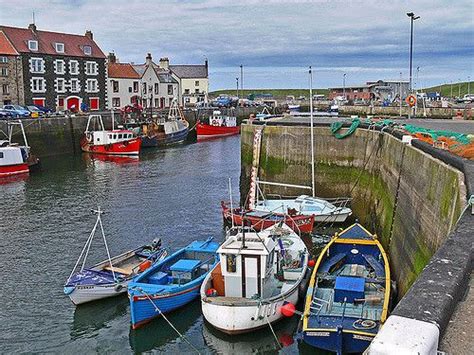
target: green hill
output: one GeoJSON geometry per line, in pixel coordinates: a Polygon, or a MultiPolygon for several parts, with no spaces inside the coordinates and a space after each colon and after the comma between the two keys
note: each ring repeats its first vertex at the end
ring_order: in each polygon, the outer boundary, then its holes
{"type": "MultiPolygon", "coordinates": [[[[466,94],[468,94],[468,86],[470,87],[470,94],[474,94],[474,81],[470,81],[470,85],[468,85],[468,82],[454,83],[452,85],[452,97],[459,97],[459,85],[460,87],[460,97],[462,97],[466,94]]],[[[425,92],[440,92],[443,97],[451,97],[451,84],[445,84],[422,89],[425,92]]]]}
{"type": "MultiPolygon", "coordinates": [[[[274,99],[284,99],[288,96],[293,96],[296,98],[303,96],[309,99],[309,89],[247,89],[243,90],[243,92],[239,89],[239,97],[247,97],[251,94],[272,94],[274,99]]],[[[231,90],[219,90],[208,93],[212,97],[216,97],[222,94],[237,96],[237,89],[231,90]]],[[[313,89],[313,95],[322,94],[327,96],[328,92],[328,89],[313,89]]]]}

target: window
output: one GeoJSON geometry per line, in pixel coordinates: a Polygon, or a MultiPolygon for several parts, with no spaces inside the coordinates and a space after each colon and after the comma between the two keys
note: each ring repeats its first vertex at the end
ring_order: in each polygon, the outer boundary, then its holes
{"type": "Polygon", "coordinates": [[[143,88],[143,94],[146,94],[147,92],[147,84],[145,83],[144,82],[142,86],[143,88]]]}
{"type": "Polygon", "coordinates": [[[64,43],[55,43],[55,49],[57,53],[64,53],[64,43]]]}
{"type": "Polygon", "coordinates": [[[138,81],[134,81],[133,84],[133,92],[137,93],[139,90],[139,83],[138,81]]]}
{"type": "Polygon", "coordinates": [[[184,94],[188,95],[190,93],[190,89],[185,89],[184,94]]]}
{"type": "Polygon", "coordinates": [[[4,157],[4,153],[2,152],[0,152],[0,159],[3,159],[4,157]]]}
{"type": "Polygon", "coordinates": [[[226,268],[228,273],[235,273],[236,271],[236,255],[232,254],[228,254],[226,257],[226,268]]]}
{"type": "Polygon", "coordinates": [[[154,92],[155,94],[159,94],[159,85],[160,84],[156,83],[154,85],[154,92]]]}
{"type": "Polygon", "coordinates": [[[0,76],[8,76],[8,68],[1,68],[0,72],[0,76]]]}
{"type": "Polygon", "coordinates": [[[195,86],[199,86],[199,81],[195,81],[195,86]]]}
{"type": "Polygon", "coordinates": [[[56,92],[61,93],[65,92],[65,79],[63,78],[58,78],[54,80],[56,81],[55,82],[56,92]]]}
{"type": "Polygon", "coordinates": [[[154,103],[154,107],[159,107],[159,99],[155,98],[154,103]]]}
{"type": "Polygon", "coordinates": [[[133,90],[132,87],[129,87],[128,89],[129,93],[132,93],[133,90]]]}
{"type": "Polygon", "coordinates": [[[69,63],[69,71],[71,75],[75,75],[79,74],[79,62],[75,60],[70,60],[69,63]]]}
{"type": "Polygon", "coordinates": [[[195,94],[199,94],[199,89],[195,89],[195,94]]]}
{"type": "Polygon", "coordinates": [[[112,106],[114,107],[118,107],[122,106],[120,104],[120,98],[112,98],[112,106]]]}
{"type": "Polygon", "coordinates": [[[44,60],[41,58],[31,58],[30,61],[30,72],[33,73],[43,73],[45,72],[44,65],[44,60]]]}
{"type": "Polygon", "coordinates": [[[92,54],[92,50],[91,46],[90,46],[87,45],[83,47],[83,51],[85,55],[90,55],[92,54]]]}
{"type": "Polygon", "coordinates": [[[87,79],[86,84],[86,91],[89,92],[98,92],[98,83],[97,79],[87,79]]]}
{"type": "Polygon", "coordinates": [[[29,50],[33,51],[37,51],[38,49],[38,41],[34,40],[28,40],[28,46],[29,50]]]}
{"type": "Polygon", "coordinates": [[[168,95],[173,95],[173,85],[168,85],[168,95]]]}
{"type": "Polygon", "coordinates": [[[8,95],[9,93],[9,85],[7,84],[3,84],[2,87],[2,91],[3,95],[8,95]]]}
{"type": "Polygon", "coordinates": [[[119,82],[115,80],[112,80],[112,85],[113,91],[114,93],[118,93],[119,91],[119,82]]]}
{"type": "Polygon", "coordinates": [[[79,92],[80,90],[80,86],[79,79],[70,79],[70,91],[73,92],[79,92]]]}
{"type": "Polygon", "coordinates": [[[34,92],[41,93],[46,92],[46,82],[44,78],[33,77],[30,81],[30,87],[32,92],[34,92]]]}
{"type": "Polygon", "coordinates": [[[0,63],[8,63],[8,57],[4,56],[0,56],[0,63]]]}
{"type": "Polygon", "coordinates": [[[122,139],[122,134],[118,134],[118,139],[122,139]]]}
{"type": "Polygon", "coordinates": [[[98,63],[89,61],[85,63],[85,69],[86,75],[97,75],[98,73],[98,63]]]}
{"type": "Polygon", "coordinates": [[[55,73],[58,74],[64,74],[65,72],[65,62],[62,60],[55,60],[54,65],[55,69],[55,73]]]}

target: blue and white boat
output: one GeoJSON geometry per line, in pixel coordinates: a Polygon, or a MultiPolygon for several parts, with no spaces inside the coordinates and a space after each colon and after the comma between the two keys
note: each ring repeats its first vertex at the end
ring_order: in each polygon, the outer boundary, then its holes
{"type": "Polygon", "coordinates": [[[302,337],[305,342],[317,348],[335,352],[339,354],[346,353],[362,353],[369,345],[388,316],[391,289],[390,270],[386,253],[377,238],[360,225],[356,223],[334,236],[322,251],[316,263],[307,292],[303,317],[302,337]]]}
{"type": "Polygon", "coordinates": [[[99,209],[92,212],[97,213],[97,219],[93,229],[86,242],[72,272],[64,285],[64,292],[71,300],[76,305],[98,300],[119,295],[126,292],[128,283],[135,276],[148,268],[155,262],[164,258],[167,254],[166,250],[161,248],[161,239],[155,239],[151,245],[145,245],[135,249],[126,252],[111,258],[105,236],[101,218],[102,211],[99,209]],[[96,231],[99,226],[100,228],[107,253],[109,258],[90,267],[85,267],[88,254],[96,231]],[[82,267],[78,267],[82,260],[82,267]]]}
{"type": "Polygon", "coordinates": [[[128,293],[130,301],[130,308],[132,328],[136,329],[162,314],[183,306],[198,297],[201,284],[208,273],[214,268],[218,261],[217,250],[219,245],[210,238],[205,241],[195,241],[159,262],[155,264],[130,282],[128,286],[128,293]]]}

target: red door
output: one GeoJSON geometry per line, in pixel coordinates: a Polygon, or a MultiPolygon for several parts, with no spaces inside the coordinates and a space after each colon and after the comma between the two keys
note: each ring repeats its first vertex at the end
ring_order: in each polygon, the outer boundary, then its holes
{"type": "Polygon", "coordinates": [[[90,98],[90,110],[98,110],[99,108],[99,98],[90,98]]]}
{"type": "Polygon", "coordinates": [[[43,98],[39,98],[41,99],[33,99],[33,105],[41,106],[45,106],[45,99],[43,98]]]}
{"type": "Polygon", "coordinates": [[[80,107],[79,102],[79,98],[72,97],[67,99],[67,109],[71,111],[79,111],[80,107]]]}
{"type": "Polygon", "coordinates": [[[161,97],[163,98],[160,98],[160,108],[164,108],[165,106],[165,98],[161,97]]]}
{"type": "Polygon", "coordinates": [[[58,98],[58,106],[60,110],[63,110],[64,108],[64,98],[58,98]]]}

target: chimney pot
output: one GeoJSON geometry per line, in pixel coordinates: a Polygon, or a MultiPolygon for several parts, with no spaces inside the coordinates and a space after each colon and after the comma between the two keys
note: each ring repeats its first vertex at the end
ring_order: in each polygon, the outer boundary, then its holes
{"type": "Polygon", "coordinates": [[[33,22],[31,25],[30,23],[28,27],[31,31],[36,32],[37,29],[35,24],[33,22]]]}
{"type": "Polygon", "coordinates": [[[146,60],[146,65],[151,65],[152,63],[152,57],[151,53],[147,53],[146,60]]]}
{"type": "Polygon", "coordinates": [[[93,40],[93,35],[92,31],[88,30],[86,30],[85,35],[87,37],[91,40],[93,40]]]}
{"type": "Polygon", "coordinates": [[[116,53],[110,52],[108,55],[108,59],[109,63],[116,63],[117,61],[115,54],[116,53]]]}

